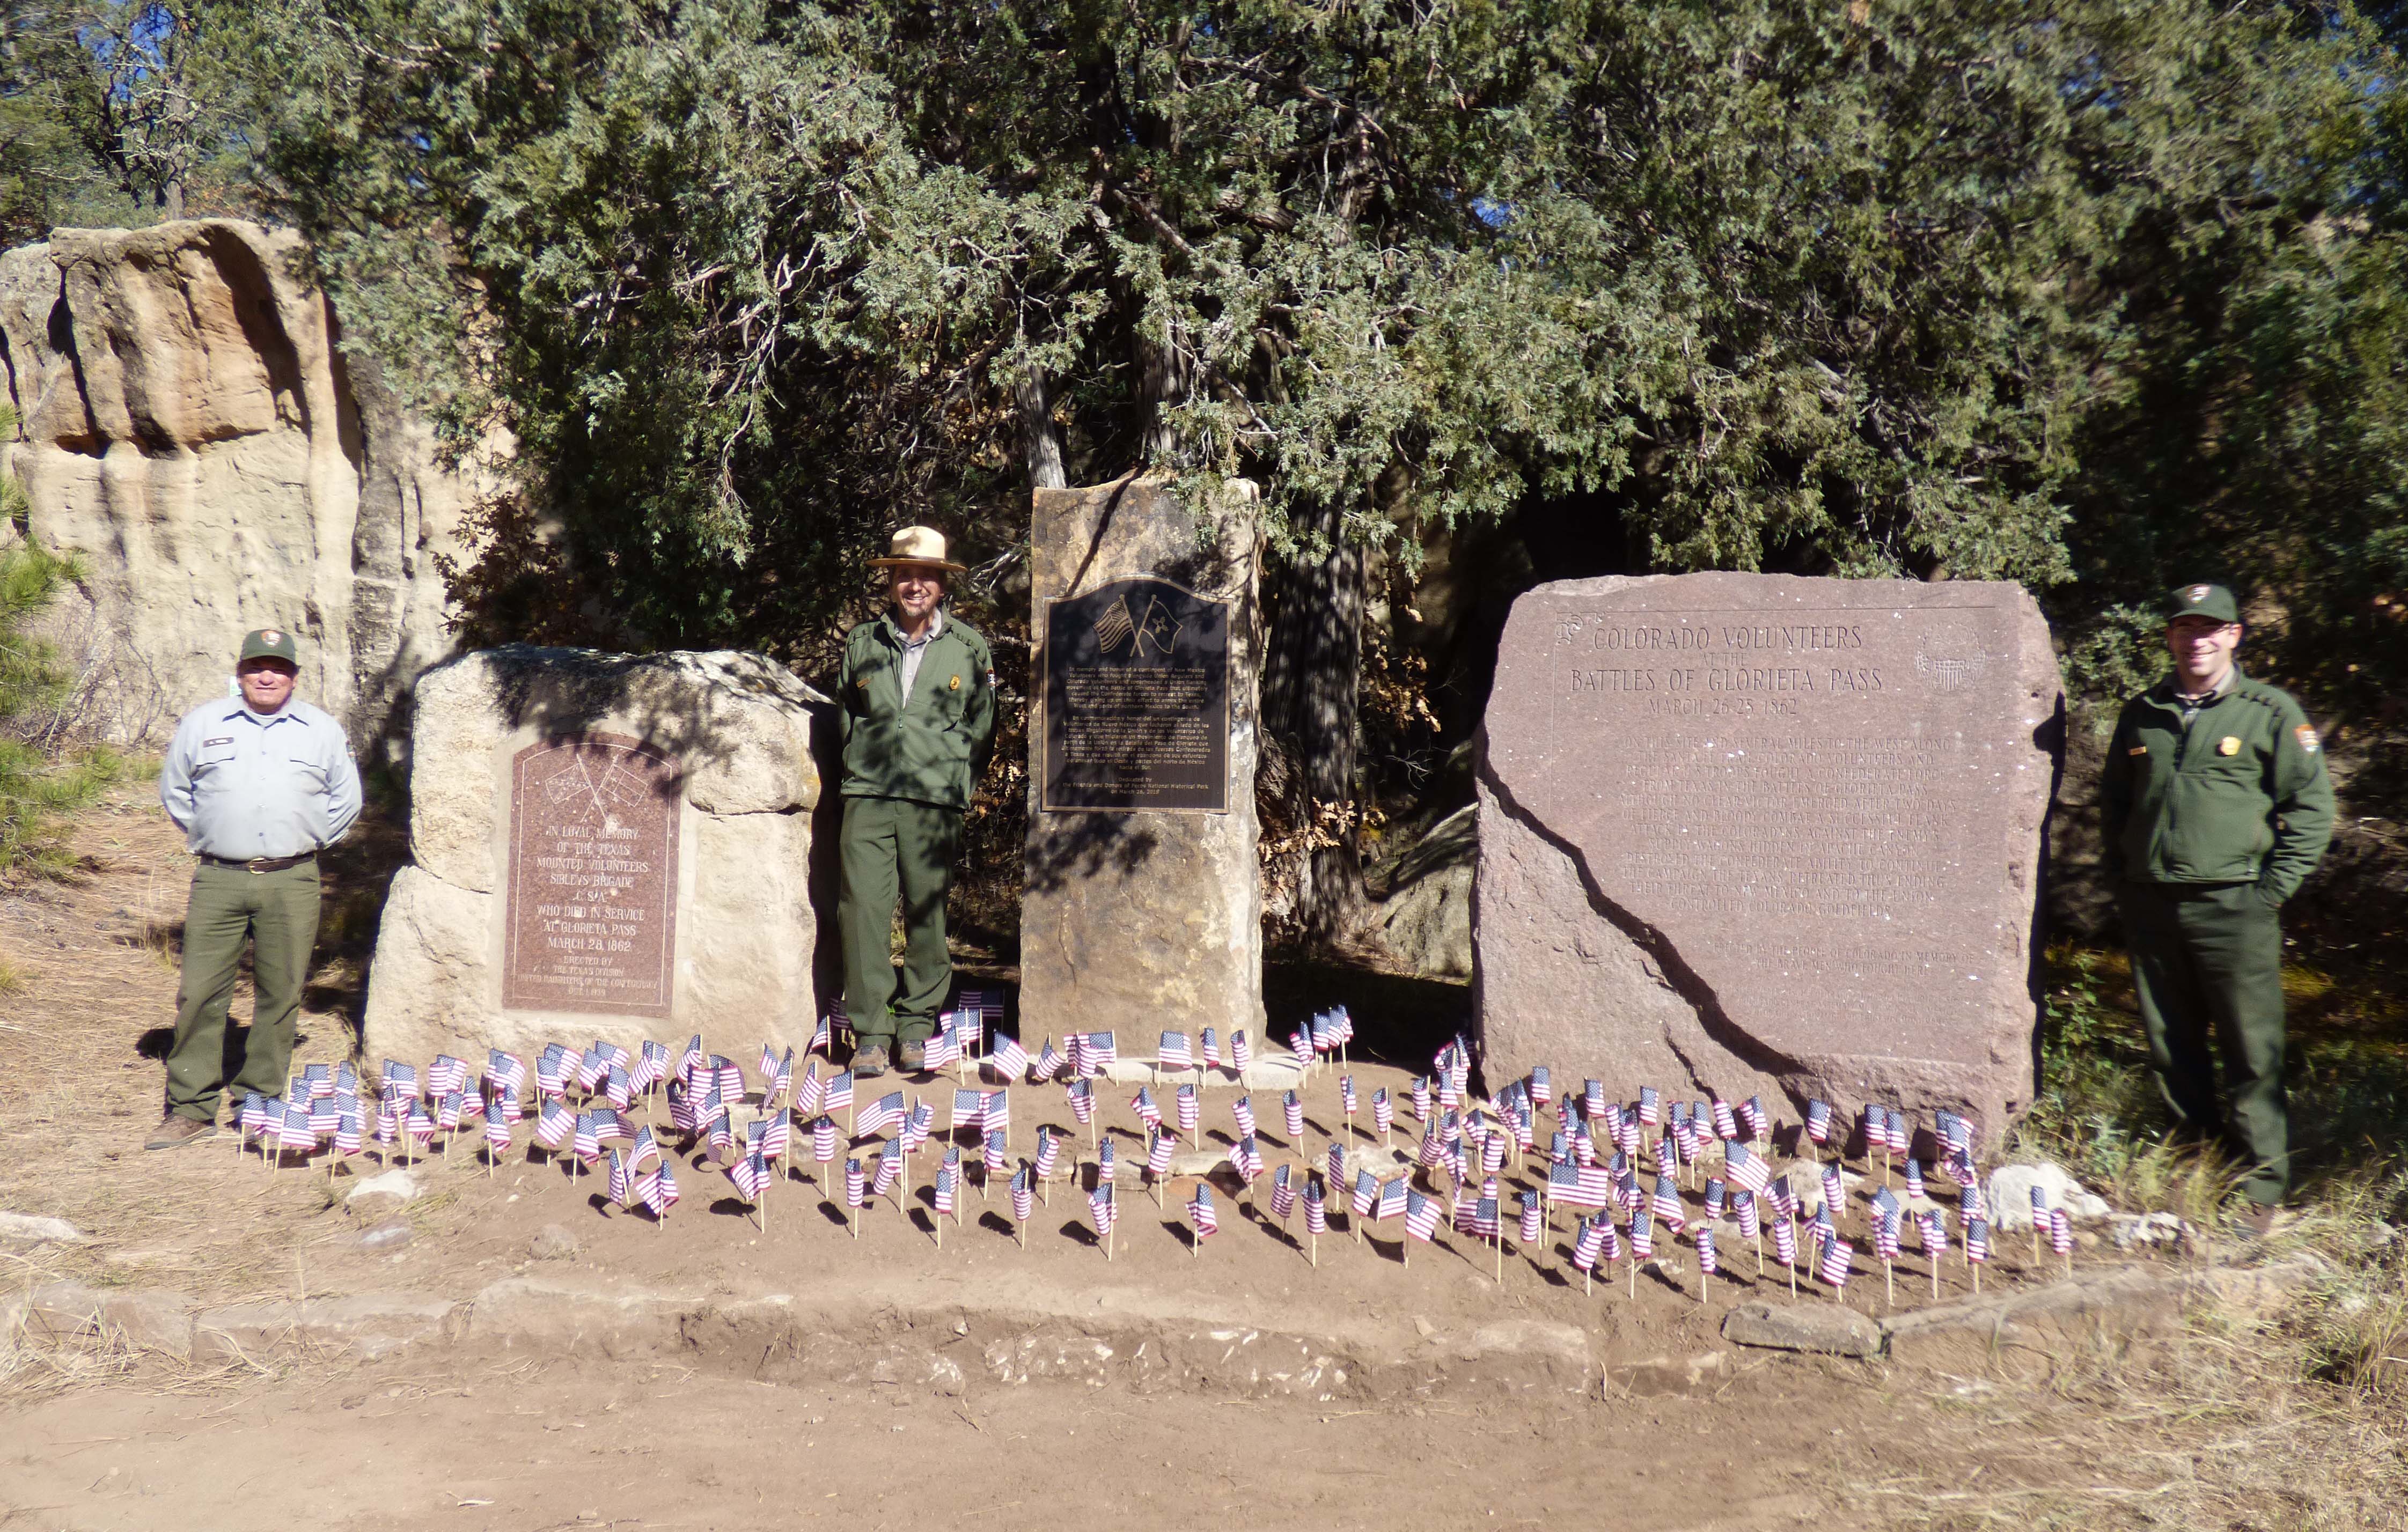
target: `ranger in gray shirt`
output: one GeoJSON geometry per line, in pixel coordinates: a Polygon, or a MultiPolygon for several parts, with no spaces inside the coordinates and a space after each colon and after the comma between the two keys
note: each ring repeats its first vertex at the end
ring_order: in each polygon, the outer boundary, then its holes
{"type": "Polygon", "coordinates": [[[206,704],[182,719],[162,766],[161,802],[198,858],[188,902],[176,1031],[169,1057],[165,1115],[146,1148],[171,1148],[213,1135],[222,1094],[228,1009],[244,944],[252,942],[255,991],[252,1020],[235,1094],[283,1095],[298,1009],[320,916],[319,851],[346,834],[363,807],[360,780],[341,727],[323,711],[293,696],[298,649],[289,632],[269,627],[245,636],[236,672],[241,698],[206,704]]]}

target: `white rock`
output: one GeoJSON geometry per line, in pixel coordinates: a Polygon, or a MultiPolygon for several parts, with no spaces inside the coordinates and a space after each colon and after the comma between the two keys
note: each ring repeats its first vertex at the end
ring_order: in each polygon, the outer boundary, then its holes
{"type": "Polygon", "coordinates": [[[2004,1232],[2025,1231],[2032,1226],[2030,1189],[2036,1184],[2042,1188],[2049,1208],[2063,1207],[2074,1222],[2093,1222],[2106,1218],[2111,1210],[2106,1201],[2085,1189],[2063,1167],[2050,1160],[2034,1163],[2000,1166],[1992,1172],[1985,1186],[1985,1201],[1994,1230],[2004,1232]]]}
{"type": "MultiPolygon", "coordinates": [[[[1798,1160],[1786,1165],[1779,1173],[1786,1179],[1804,1216],[1812,1219],[1824,1206],[1823,1166],[1816,1161],[1798,1160]]],[[[1843,1198],[1848,1198],[1867,1179],[1843,1167],[1840,1172],[1843,1198]]]]}
{"type": "Polygon", "coordinates": [[[85,1237],[70,1224],[59,1218],[0,1211],[0,1242],[29,1243],[58,1242],[80,1242],[85,1237]]]}
{"type": "Polygon", "coordinates": [[[2173,1243],[2184,1238],[2186,1224],[2177,1215],[2166,1210],[2144,1215],[2116,1214],[2110,1218],[2109,1238],[2117,1250],[2128,1250],[2137,1246],[2173,1243]]]}
{"type": "Polygon", "coordinates": [[[367,1179],[352,1189],[346,1197],[346,1205],[365,1212],[383,1210],[387,1207],[396,1207],[416,1199],[421,1194],[420,1184],[410,1170],[396,1168],[367,1179]]]}

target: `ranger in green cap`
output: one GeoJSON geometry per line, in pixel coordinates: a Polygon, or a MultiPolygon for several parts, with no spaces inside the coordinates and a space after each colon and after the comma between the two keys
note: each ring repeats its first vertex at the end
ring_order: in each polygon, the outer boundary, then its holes
{"type": "Polygon", "coordinates": [[[213,1135],[225,1081],[229,1006],[245,942],[252,946],[254,995],[251,1022],[232,1088],[238,1095],[282,1095],[320,911],[319,851],[343,838],[362,809],[362,786],[341,726],[326,713],[294,695],[299,651],[290,631],[268,627],[244,636],[236,664],[236,696],[204,704],[182,718],[163,763],[159,787],[163,805],[198,859],[188,898],[175,1035],[168,1058],[165,1114],[145,1147],[165,1150],[213,1135]]]}
{"type": "Polygon", "coordinates": [[[2315,869],[2329,840],[2335,804],[2318,734],[2290,694],[2241,674],[2232,658],[2244,632],[2231,591],[2219,584],[2178,586],[2168,597],[2166,640],[2174,664],[2170,678],[2126,704],[2111,743],[2102,783],[2104,865],[2116,888],[2154,1069],[2181,1136],[2226,1143],[2249,1167],[2243,1189],[2255,1206],[2251,1227],[2264,1233],[2288,1187],[2287,1122],[2283,1073],[2286,1045],[2279,909],[2315,869]],[[2223,1063],[2222,1105],[2210,1042],[2223,1063]]]}
{"type": "Polygon", "coordinates": [[[915,525],[895,534],[888,557],[871,563],[887,570],[891,611],[855,627],[849,636],[838,679],[842,749],[839,923],[845,971],[845,1010],[855,1038],[853,1068],[862,1075],[883,1074],[898,1043],[901,1067],[918,1071],[953,976],[946,936],[946,903],[966,809],[986,764],[995,724],[995,682],[989,648],[982,636],[940,608],[948,576],[964,570],[947,558],[945,538],[932,528],[915,525]],[[899,896],[906,933],[905,964],[898,990],[890,953],[890,932],[899,896]]]}

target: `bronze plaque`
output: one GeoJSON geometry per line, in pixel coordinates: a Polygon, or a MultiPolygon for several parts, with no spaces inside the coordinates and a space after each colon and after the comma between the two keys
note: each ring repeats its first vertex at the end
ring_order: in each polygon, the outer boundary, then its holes
{"type": "Polygon", "coordinates": [[[512,759],[503,1003],[506,1008],[652,1017],[666,1017],[672,995],[681,772],[677,761],[628,737],[595,734],[543,742],[520,751],[512,759]]]}
{"type": "Polygon", "coordinates": [[[1043,809],[1050,810],[1176,810],[1223,812],[1228,809],[1227,603],[1206,599],[1167,580],[1135,578],[1111,581],[1083,595],[1051,601],[1045,614],[1043,667],[1043,809]]]}

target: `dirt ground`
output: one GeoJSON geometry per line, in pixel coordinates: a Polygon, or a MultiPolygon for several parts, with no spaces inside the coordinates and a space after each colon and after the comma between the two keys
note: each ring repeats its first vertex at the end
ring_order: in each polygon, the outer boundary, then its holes
{"type": "MultiPolygon", "coordinates": [[[[825,1518],[855,1525],[1200,1523],[1421,1527],[1599,1517],[1666,1528],[1793,1526],[1839,1513],[1856,1525],[2400,1525],[2398,1440],[2283,1377],[2252,1376],[2249,1337],[2205,1321],[2187,1339],[2071,1356],[2044,1378],[1948,1373],[1725,1348],[1717,1325],[1729,1304],[1787,1289],[1734,1251],[1703,1306],[1685,1244],[1658,1269],[1584,1293],[1560,1237],[1506,1258],[1453,1234],[1405,1253],[1394,1235],[1323,1237],[1316,1271],[1297,1237],[1222,1199],[1223,1233],[1191,1254],[1175,1184],[1162,1210],[1126,1176],[1111,1260],[1095,1246],[1081,1196],[1058,1183],[1021,1244],[974,1186],[939,1248],[924,1184],[906,1210],[876,1208],[853,1238],[838,1209],[801,1178],[770,1194],[764,1230],[720,1175],[681,1159],[684,1198],[663,1227],[609,1207],[597,1182],[515,1153],[489,1176],[467,1141],[422,1167],[430,1193],[407,1208],[408,1241],[365,1249],[345,1178],[266,1165],[223,1139],[158,1155],[138,1147],[157,1115],[187,861],[146,792],[129,789],[80,821],[81,877],[0,895],[0,955],[21,981],[0,1002],[0,1210],[64,1217],[92,1238],[0,1253],[16,1281],[171,1289],[204,1303],[377,1292],[461,1295],[531,1266],[530,1238],[548,1224],[568,1230],[579,1249],[544,1270],[737,1295],[879,1284],[1174,1295],[1334,1331],[1465,1330],[1503,1318],[1579,1327],[1603,1363],[1597,1387],[1326,1401],[1058,1386],[805,1386],[706,1356],[480,1355],[474,1347],[420,1348],[384,1361],[165,1367],[150,1357],[17,1370],[0,1396],[0,1527],[235,1526],[281,1513],[352,1527],[743,1526],[825,1518]],[[1633,1390],[1637,1370],[1721,1351],[1725,1359],[1689,1386],[1633,1390]]],[[[338,1057],[357,995],[356,941],[338,930],[311,989],[299,1061],[338,1057]]],[[[1026,1153],[1038,1121],[1074,1126],[1057,1088],[1015,1091],[1014,1149],[1026,1153]]],[[[1307,1090],[1309,1153],[1340,1126],[1335,1070],[1307,1090]]],[[[1990,1290],[2055,1275],[2008,1238],[1985,1280],[1990,1290]]],[[[1887,1304],[1863,1250],[1846,1302],[1877,1315],[1887,1304]]],[[[1290,1155],[1276,1095],[1257,1094],[1267,1153],[1290,1155]]],[[[1136,1125],[1125,1087],[1102,1091],[1127,1157],[1136,1125]]],[[[1901,1262],[1899,1304],[1928,1301],[1923,1264],[1901,1262]]],[[[1232,1092],[1213,1091],[1204,1125],[1226,1141],[1232,1092]]],[[[1370,1062],[1354,1069],[1364,1095],[1404,1071],[1370,1062]]],[[[1943,1268],[1943,1295],[1964,1295],[1962,1262],[1943,1268]]],[[[749,1066],[741,1038],[710,1041],[749,1066]]]]}

